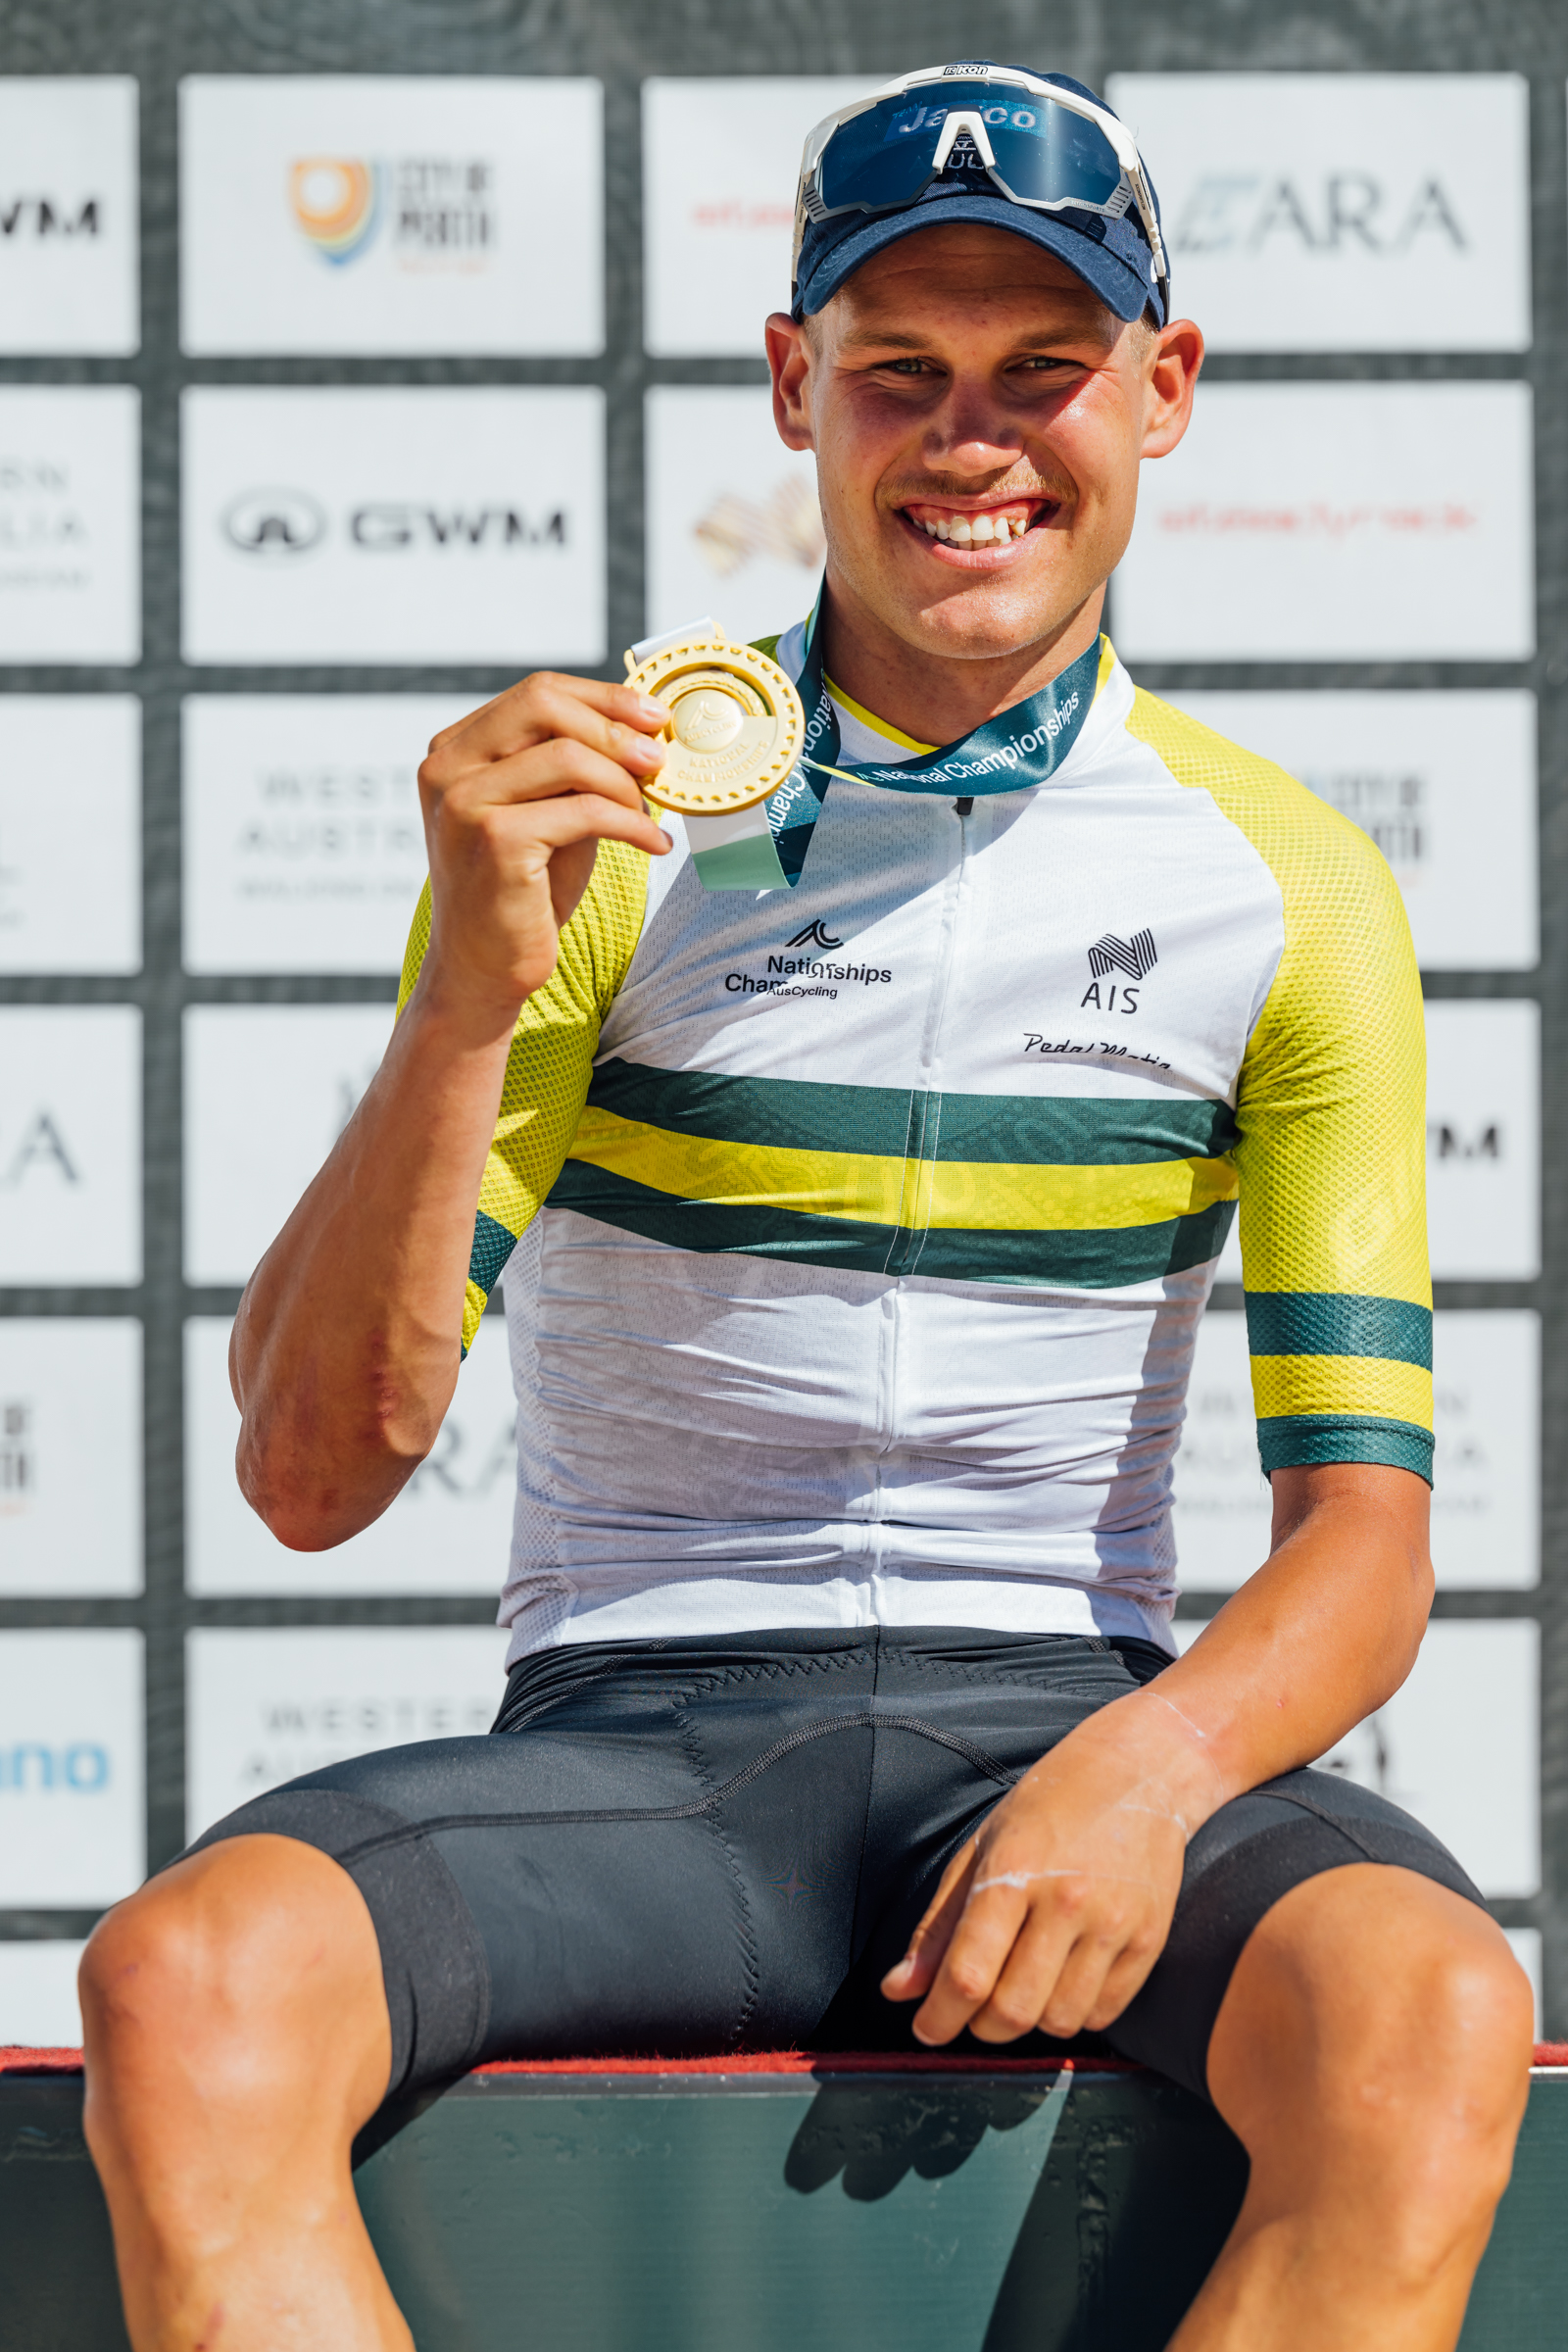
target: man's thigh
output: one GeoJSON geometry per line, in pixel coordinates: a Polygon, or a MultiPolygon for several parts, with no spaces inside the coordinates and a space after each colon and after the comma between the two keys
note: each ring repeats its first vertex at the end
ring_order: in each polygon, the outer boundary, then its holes
{"type": "Polygon", "coordinates": [[[331,1855],[356,1882],[376,1926],[392,2026],[391,2095],[501,2055],[679,2054],[794,2041],[808,2034],[849,1963],[873,1744],[869,1719],[875,1663],[859,1644],[843,1643],[786,1661],[708,1650],[698,1664],[570,1659],[513,1688],[494,1734],[387,1749],[314,1773],[249,1803],[208,1832],[195,1850],[254,1832],[294,1837],[331,1855]]]}
{"type": "MultiPolygon", "coordinates": [[[[1321,1874],[1370,1864],[1412,1874],[1484,1910],[1483,1898],[1457,1861],[1429,1831],[1387,1799],[1334,1773],[1308,1768],[1283,1776],[1218,1809],[1189,1844],[1180,1895],[1167,1943],[1145,1985],[1105,2035],[1116,2051],[1152,2066],[1208,2098],[1207,2054],[1216,2020],[1241,1957],[1255,1930],[1283,1898],[1321,1874]]],[[[1386,1966],[1397,1968],[1397,1951],[1390,1950],[1386,1966]]]]}
{"type": "MultiPolygon", "coordinates": [[[[387,1750],[315,1773],[237,1810],[198,1844],[264,1831],[301,1838],[328,1853],[355,1879],[377,1930],[392,2026],[392,2092],[450,2076],[487,2057],[708,2053],[807,2044],[832,2030],[826,2013],[880,1925],[922,1909],[949,1855],[1012,1781],[1073,1725],[1134,1685],[1120,1661],[1096,1641],[866,1630],[555,1651],[516,1670],[493,1735],[387,1750]]],[[[893,2010],[873,1989],[856,2038],[910,2043],[907,2010],[893,2010]]]]}

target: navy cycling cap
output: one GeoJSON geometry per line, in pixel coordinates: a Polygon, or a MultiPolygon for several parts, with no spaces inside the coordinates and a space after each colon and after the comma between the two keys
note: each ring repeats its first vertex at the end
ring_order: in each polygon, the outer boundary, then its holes
{"type": "MultiPolygon", "coordinates": [[[[844,283],[864,262],[901,238],[942,222],[958,220],[991,224],[1025,238],[1062,260],[1124,323],[1151,310],[1160,325],[1166,322],[1168,304],[1162,300],[1155,258],[1136,205],[1128,204],[1118,219],[1077,208],[1045,212],[1012,200],[998,187],[970,141],[960,140],[940,172],[910,204],[887,211],[844,210],[818,219],[808,193],[791,314],[799,321],[821,311],[844,283]]],[[[1112,113],[1091,88],[1063,74],[1011,67],[1090,101],[1108,115],[1112,113]]],[[[982,76],[996,61],[976,60],[944,70],[944,77],[960,73],[982,76]]],[[[1145,180],[1158,221],[1158,204],[1146,170],[1145,180]]],[[[929,89],[931,100],[941,100],[940,82],[929,89]]]]}

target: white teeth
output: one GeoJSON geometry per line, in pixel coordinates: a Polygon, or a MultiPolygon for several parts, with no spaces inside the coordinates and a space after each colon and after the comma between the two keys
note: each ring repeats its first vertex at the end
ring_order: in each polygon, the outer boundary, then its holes
{"type": "Polygon", "coordinates": [[[940,515],[934,519],[924,518],[919,525],[928,536],[956,545],[1008,544],[1025,536],[1030,526],[1029,518],[978,513],[971,515],[940,515]]]}

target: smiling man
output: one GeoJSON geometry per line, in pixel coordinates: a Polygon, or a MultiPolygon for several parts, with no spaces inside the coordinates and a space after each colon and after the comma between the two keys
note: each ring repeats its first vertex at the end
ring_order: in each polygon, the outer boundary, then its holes
{"type": "Polygon", "coordinates": [[[439,738],[422,772],[431,871],[383,1070],[249,1288],[233,1340],[245,1491],[286,1544],[331,1546],[383,1511],[433,1441],[486,1298],[504,1268],[521,1429],[509,1690],[491,1737],[422,1743],[316,1773],[244,1806],[99,1928],[84,1965],[89,2116],[137,2351],[408,2348],[350,2187],[351,2140],[379,2105],[494,2056],[1005,2044],[1091,2034],[1211,2100],[1248,2146],[1251,2181],[1231,2240],[1174,2340],[1183,2352],[1436,2352],[1454,2343],[1524,2103],[1531,2003],[1502,1936],[1453,1857],[1377,1794],[1307,1767],[1400,1685],[1429,1608],[1430,1296],[1424,1245],[1421,997],[1396,889],[1367,838],[1284,775],[1134,689],[1100,630],[1105,583],[1131,533],[1140,465],[1180,441],[1202,352],[1198,328],[1173,317],[1152,191],[1127,132],[1075,83],[968,62],[910,78],[814,131],[805,155],[794,310],[767,324],[779,431],[816,458],[829,559],[817,610],[770,644],[804,696],[810,755],[774,844],[789,890],[730,889],[643,807],[666,712],[629,688],[536,675],[439,738]],[[1169,1485],[1195,1334],[1238,1200],[1272,1555],[1177,1661],[1169,1485]]]}

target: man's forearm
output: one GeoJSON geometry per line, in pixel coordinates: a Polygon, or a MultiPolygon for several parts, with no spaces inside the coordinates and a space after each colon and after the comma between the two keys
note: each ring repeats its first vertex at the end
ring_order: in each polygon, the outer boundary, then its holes
{"type": "Polygon", "coordinates": [[[1191,1649],[1150,1685],[1090,1720],[1056,1753],[1104,1741],[1124,1770],[1135,1761],[1168,1796],[1190,1834],[1223,1802],[1323,1754],[1400,1687],[1414,1661],[1431,1603],[1432,1576],[1426,1544],[1427,1490],[1414,1475],[1380,1465],[1276,1472],[1276,1546],[1269,1559],[1222,1608],[1191,1649]]]}
{"type": "Polygon", "coordinates": [[[455,1386],[461,1359],[462,1319],[476,1202],[503,1084],[513,1024],[499,1007],[482,1014],[447,1003],[428,967],[399,1022],[382,1066],[330,1155],[252,1277],[235,1322],[230,1371],[243,1418],[237,1472],[245,1495],[280,1540],[298,1549],[324,1548],[357,1532],[384,1511],[433,1443],[455,1386]]]}

